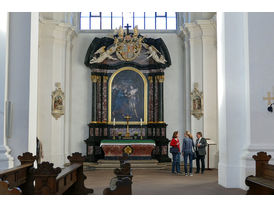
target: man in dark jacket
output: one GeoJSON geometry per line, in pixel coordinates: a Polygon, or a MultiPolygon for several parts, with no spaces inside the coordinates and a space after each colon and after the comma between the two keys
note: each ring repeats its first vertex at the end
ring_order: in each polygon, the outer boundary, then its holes
{"type": "Polygon", "coordinates": [[[196,146],[196,150],[197,156],[196,163],[197,169],[195,173],[199,173],[200,171],[200,160],[201,162],[201,167],[202,165],[201,172],[203,175],[205,168],[205,161],[206,149],[207,143],[206,139],[202,137],[202,133],[201,132],[197,132],[196,136],[197,138],[195,146],[196,146]]]}

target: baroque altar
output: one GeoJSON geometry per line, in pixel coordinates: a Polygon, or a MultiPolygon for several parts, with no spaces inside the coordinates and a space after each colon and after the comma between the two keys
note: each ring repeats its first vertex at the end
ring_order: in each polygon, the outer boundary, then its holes
{"type": "Polygon", "coordinates": [[[156,39],[143,37],[139,32],[137,26],[131,33],[128,28],[125,32],[120,26],[119,30],[114,32],[113,37],[94,38],[87,51],[85,59],[85,65],[91,69],[92,93],[92,105],[91,122],[88,124],[89,128],[89,137],[85,140],[87,155],[87,161],[91,161],[95,162],[99,159],[121,156],[122,149],[128,149],[122,152],[133,150],[128,155],[137,159],[148,158],[156,159],[161,162],[171,161],[168,155],[168,145],[169,141],[166,137],[166,129],[167,125],[164,120],[164,95],[163,91],[164,77],[164,70],[171,65],[170,55],[164,41],[160,38],[156,39]],[[110,145],[116,151],[114,155],[109,153],[110,145]],[[141,145],[148,145],[144,146],[138,147],[141,145]]]}

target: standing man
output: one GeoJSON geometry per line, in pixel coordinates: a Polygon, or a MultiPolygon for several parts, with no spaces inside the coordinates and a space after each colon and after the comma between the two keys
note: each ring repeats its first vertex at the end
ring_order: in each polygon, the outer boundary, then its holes
{"type": "Polygon", "coordinates": [[[206,139],[202,137],[202,133],[201,132],[197,132],[196,136],[197,138],[195,146],[196,144],[196,150],[197,156],[196,163],[197,169],[195,173],[199,173],[200,171],[200,160],[201,162],[201,167],[202,165],[201,172],[203,175],[205,168],[205,161],[206,149],[207,143],[206,139]]]}

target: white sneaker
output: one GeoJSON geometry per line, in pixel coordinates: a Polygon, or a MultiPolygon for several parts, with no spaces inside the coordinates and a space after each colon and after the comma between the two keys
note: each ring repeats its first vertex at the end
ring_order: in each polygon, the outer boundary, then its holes
{"type": "Polygon", "coordinates": [[[186,174],[185,172],[185,176],[188,176],[187,172],[186,174]]]}
{"type": "Polygon", "coordinates": [[[191,174],[190,172],[189,176],[193,176],[192,172],[191,174]]]}

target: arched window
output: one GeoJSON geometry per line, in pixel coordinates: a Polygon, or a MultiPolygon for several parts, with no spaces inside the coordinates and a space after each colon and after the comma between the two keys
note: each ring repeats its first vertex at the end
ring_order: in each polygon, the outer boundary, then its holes
{"type": "Polygon", "coordinates": [[[177,23],[176,12],[81,12],[80,17],[80,30],[109,30],[118,29],[120,25],[124,29],[127,24],[131,30],[137,25],[139,30],[177,30],[177,23]]]}

